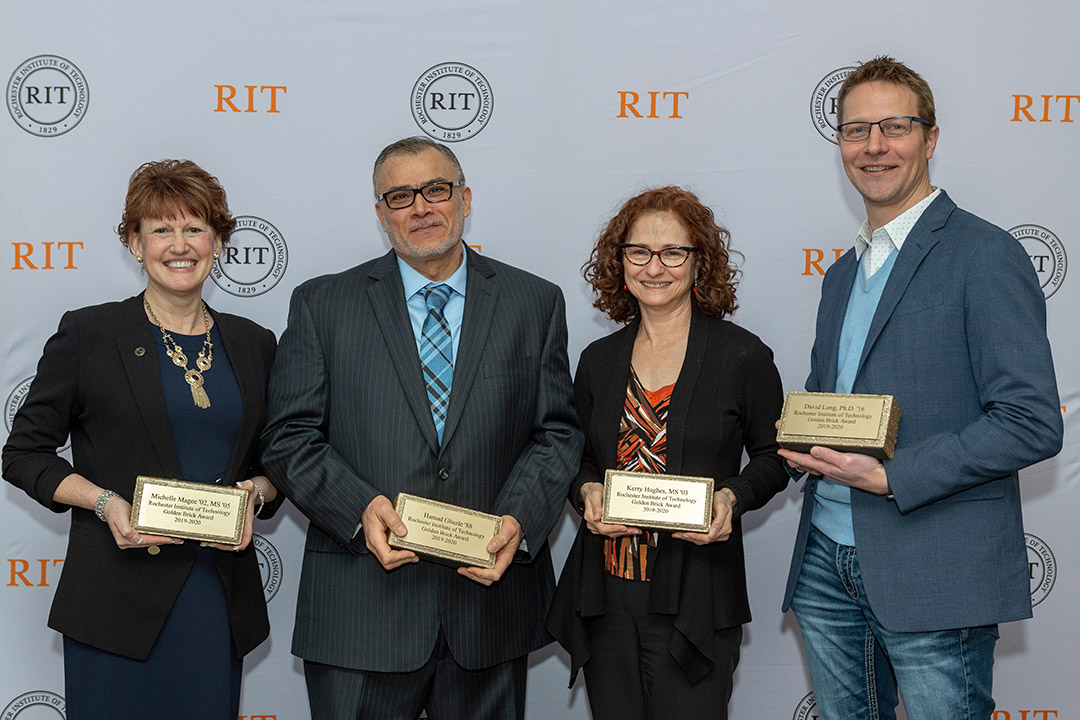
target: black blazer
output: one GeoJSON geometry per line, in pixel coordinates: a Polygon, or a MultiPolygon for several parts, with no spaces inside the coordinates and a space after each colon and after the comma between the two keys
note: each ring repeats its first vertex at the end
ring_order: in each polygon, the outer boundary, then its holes
{"type": "MultiPolygon", "coordinates": [[[[53,512],[72,511],[68,549],[49,618],[50,627],[82,643],[135,659],[146,660],[193,563],[199,544],[166,545],[157,556],[140,549],[119,550],[107,526],[90,511],[53,502],[54,490],[73,471],[131,501],[137,475],[181,477],[172,440],[154,345],[156,329],[146,321],[141,294],[131,299],[65,312],[57,332],[47,342],[33,382],[3,450],[3,477],[53,512]],[[73,464],[55,454],[70,432],[73,464]]],[[[276,345],[273,333],[241,317],[212,312],[239,385],[243,406],[242,423],[224,484],[231,484],[261,472],[256,461],[256,442],[264,420],[264,393],[276,345]]],[[[253,545],[240,552],[214,552],[214,559],[228,598],[230,623],[237,651],[242,657],[268,636],[269,625],[258,565],[253,545]]],[[[266,506],[261,518],[273,513],[277,503],[266,506]]]]}
{"type": "MultiPolygon", "coordinates": [[[[747,595],[740,515],[765,505],[790,480],[777,453],[774,424],[782,408],[782,386],[769,349],[753,334],[725,320],[693,310],[685,359],[671,397],[667,422],[667,473],[715,478],[715,489],[730,488],[737,500],[730,539],[700,547],[668,537],[660,539],[650,587],[650,612],[676,616],[669,648],[692,683],[710,671],[713,631],[751,621],[747,595]],[[740,471],[744,448],[750,460],[740,471]]],[[[622,414],[633,348],[640,322],[637,318],[624,329],[592,343],[582,352],[575,380],[576,405],[587,437],[580,470],[569,490],[569,500],[581,514],[579,491],[585,482],[603,482],[604,470],[616,467],[617,435],[622,414]]],[[[583,520],[561,576],[547,627],[571,656],[571,683],[589,656],[588,619],[605,613],[602,536],[590,534],[583,520]]]]}
{"type": "Polygon", "coordinates": [[[310,280],[295,289],[271,378],[262,460],[273,481],[309,518],[292,651],[308,661],[368,671],[403,672],[417,669],[428,660],[441,628],[456,662],[469,669],[484,668],[523,655],[551,641],[542,627],[555,583],[547,536],[560,514],[568,484],[577,467],[582,439],[572,404],[564,302],[560,290],[552,283],[466,249],[467,293],[448,413],[441,447],[432,420],[396,257],[393,252],[342,273],[310,280]],[[369,552],[357,524],[366,506],[380,493],[392,501],[398,492],[406,492],[499,515],[510,514],[521,523],[530,554],[487,588],[439,564],[424,561],[387,572],[369,552]]]}

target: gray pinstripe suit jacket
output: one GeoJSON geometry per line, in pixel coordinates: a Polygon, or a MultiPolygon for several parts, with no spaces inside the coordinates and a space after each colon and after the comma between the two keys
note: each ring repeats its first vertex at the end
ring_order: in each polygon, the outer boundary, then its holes
{"type": "Polygon", "coordinates": [[[441,625],[454,658],[465,668],[484,668],[525,654],[550,642],[542,625],[555,583],[546,539],[561,511],[567,486],[579,462],[582,439],[574,411],[566,348],[565,306],[560,290],[551,283],[466,249],[468,288],[443,446],[438,447],[394,252],[339,274],[309,280],[293,292],[288,321],[271,375],[262,458],[269,476],[310,519],[292,649],[301,658],[340,667],[383,672],[409,672],[427,662],[441,625]],[[402,491],[518,519],[529,542],[531,556],[511,566],[498,584],[485,588],[436,563],[422,562],[386,572],[364,546],[363,533],[353,534],[367,503],[381,494],[391,499],[402,491]]]}

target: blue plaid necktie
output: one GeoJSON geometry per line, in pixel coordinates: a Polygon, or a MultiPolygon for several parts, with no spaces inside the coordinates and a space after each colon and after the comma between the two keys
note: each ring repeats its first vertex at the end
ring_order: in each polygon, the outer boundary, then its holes
{"type": "Polygon", "coordinates": [[[440,284],[423,289],[428,312],[422,327],[420,347],[420,360],[432,414],[440,445],[446,420],[453,375],[453,355],[451,329],[442,311],[452,291],[449,285],[440,284]]]}

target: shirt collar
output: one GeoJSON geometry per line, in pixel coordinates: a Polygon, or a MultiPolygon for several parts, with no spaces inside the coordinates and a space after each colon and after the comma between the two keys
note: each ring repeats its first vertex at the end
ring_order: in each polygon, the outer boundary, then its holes
{"type": "Polygon", "coordinates": [[[407,300],[424,288],[430,285],[445,284],[464,298],[466,289],[467,263],[467,250],[463,249],[463,257],[459,268],[448,278],[438,283],[431,280],[420,273],[400,257],[396,256],[399,271],[404,287],[404,295],[407,300]]]}
{"type": "Polygon", "coordinates": [[[861,259],[862,253],[868,248],[875,233],[879,235],[883,232],[891,241],[897,251],[901,249],[910,231],[926,209],[941,193],[941,188],[935,187],[927,197],[876,231],[871,231],[868,218],[865,220],[859,230],[854,247],[857,259],[861,259]]]}

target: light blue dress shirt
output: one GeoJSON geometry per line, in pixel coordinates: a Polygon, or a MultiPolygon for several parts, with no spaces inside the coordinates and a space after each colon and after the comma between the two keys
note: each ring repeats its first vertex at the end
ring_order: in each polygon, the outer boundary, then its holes
{"type": "Polygon", "coordinates": [[[465,302],[467,263],[463,251],[461,266],[447,279],[440,282],[433,281],[424,276],[406,262],[399,256],[397,260],[399,271],[404,287],[405,296],[418,353],[420,352],[420,343],[423,324],[428,312],[423,290],[427,287],[445,283],[453,290],[443,309],[443,314],[451,329],[452,348],[455,367],[458,354],[465,302]]]}
{"type": "MultiPolygon", "coordinates": [[[[855,253],[861,268],[854,278],[840,337],[836,384],[833,393],[851,393],[868,332],[885,286],[897,256],[910,232],[928,206],[942,193],[936,186],[927,197],[882,227],[872,231],[868,219],[863,223],[855,243],[855,253]]],[[[849,486],[822,478],[815,493],[812,524],[838,545],[856,546],[851,509],[851,490],[849,486]]]]}

